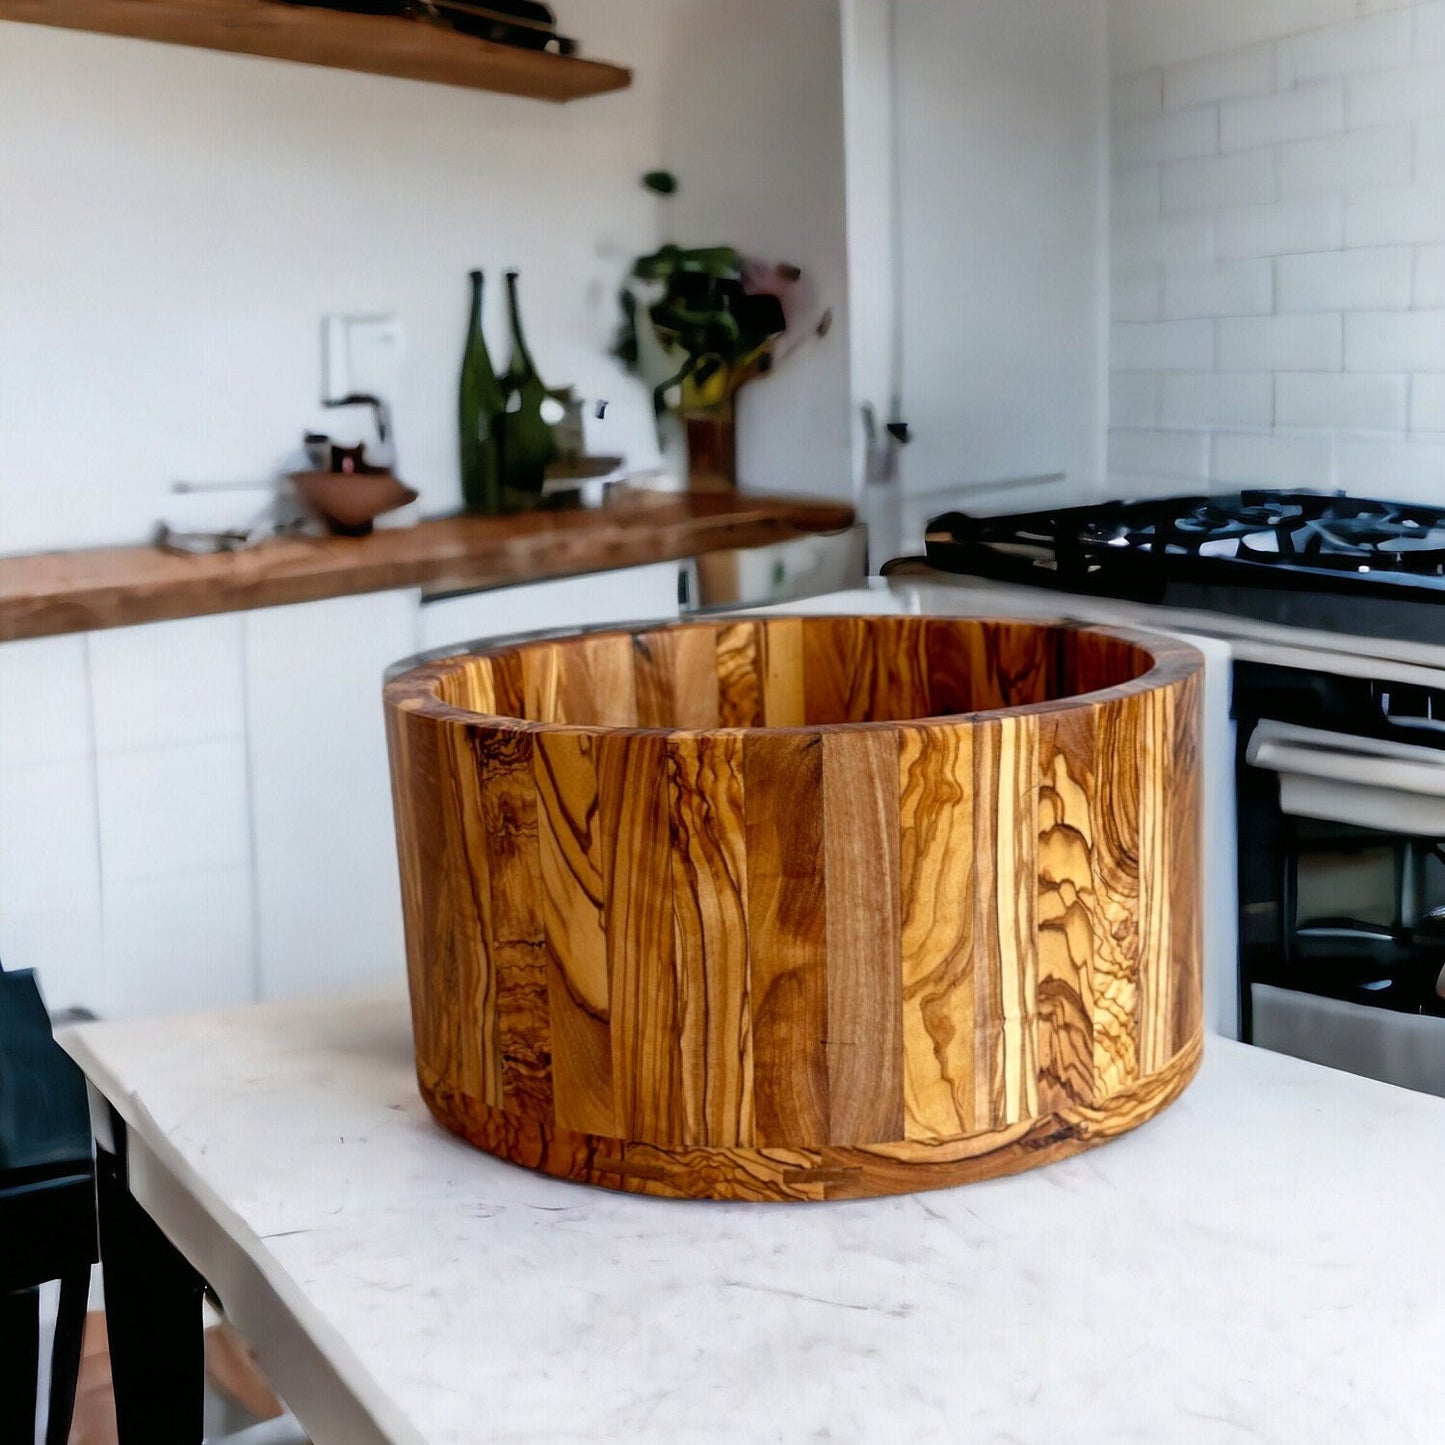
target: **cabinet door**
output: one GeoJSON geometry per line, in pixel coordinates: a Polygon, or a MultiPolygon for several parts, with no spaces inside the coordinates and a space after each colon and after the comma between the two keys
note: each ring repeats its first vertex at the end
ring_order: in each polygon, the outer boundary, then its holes
{"type": "Polygon", "coordinates": [[[263,999],[326,991],[404,978],[405,964],[382,701],[383,669],[416,649],[416,592],[398,591],[251,612],[245,616],[246,705],[256,874],[259,983],[263,999]]]}
{"type": "Polygon", "coordinates": [[[99,1011],[105,1004],[102,988],[99,851],[93,747],[83,635],[0,644],[0,960],[7,969],[35,968],[48,1005],[53,1009],[83,1005],[99,1011]]]}
{"type": "Polygon", "coordinates": [[[203,1010],[251,1000],[255,990],[254,903],[247,776],[241,617],[231,614],[99,631],[88,636],[91,705],[95,739],[107,1013],[126,1014],[203,1010]]]}
{"type": "Polygon", "coordinates": [[[463,644],[480,639],[536,630],[677,617],[679,609],[678,593],[679,563],[669,562],[499,589],[422,603],[419,646],[426,650],[463,644]]]}

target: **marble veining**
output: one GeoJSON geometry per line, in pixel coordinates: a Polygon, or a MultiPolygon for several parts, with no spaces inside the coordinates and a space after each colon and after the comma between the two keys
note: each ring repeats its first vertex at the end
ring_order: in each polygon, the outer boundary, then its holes
{"type": "MultiPolygon", "coordinates": [[[[345,1380],[360,1378],[390,1407],[391,1438],[437,1445],[484,1441],[1238,1440],[1436,1442],[1445,1421],[1445,1263],[1438,1248],[1440,1200],[1445,1199],[1445,1103],[1211,1037],[1198,1081],[1161,1117],[1099,1150],[1021,1176],[922,1195],[833,1204],[765,1207],[630,1197],[537,1176],[473,1150],[432,1123],[415,1091],[405,999],[395,995],[257,1007],[190,1019],[99,1024],[70,1032],[65,1044],[141,1134],[160,1139],[182,1178],[231,1205],[218,1229],[281,1280],[345,1380]]],[[[297,1395],[296,1361],[264,1337],[259,1352],[281,1389],[297,1395]]],[[[302,1416],[320,1445],[335,1441],[323,1408],[302,1416]]]]}

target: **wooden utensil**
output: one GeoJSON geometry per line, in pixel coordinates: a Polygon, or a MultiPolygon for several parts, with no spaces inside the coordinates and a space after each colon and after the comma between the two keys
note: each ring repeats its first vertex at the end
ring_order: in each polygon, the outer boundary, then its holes
{"type": "Polygon", "coordinates": [[[421,1092],[441,1122],[493,1154],[565,1177],[651,1194],[757,1199],[825,1199],[922,1189],[1007,1173],[1076,1152],[1142,1123],[1179,1093],[1199,1064],[1202,1029],[1199,861],[1199,653],[1179,642],[1116,630],[955,618],[767,617],[604,632],[506,647],[425,664],[399,676],[385,689],[421,1092]]]}

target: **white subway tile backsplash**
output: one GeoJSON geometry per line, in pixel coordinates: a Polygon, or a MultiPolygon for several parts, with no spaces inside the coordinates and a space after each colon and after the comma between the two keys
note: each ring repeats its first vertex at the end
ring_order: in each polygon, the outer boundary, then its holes
{"type": "Polygon", "coordinates": [[[1197,370],[1213,366],[1214,344],[1213,326],[1205,320],[1152,323],[1115,323],[1111,335],[1111,357],[1114,365],[1125,370],[1197,370]]]}
{"type": "Polygon", "coordinates": [[[1162,281],[1157,278],[1115,280],[1111,288],[1111,320],[1127,322],[1142,322],[1159,320],[1162,315],[1162,281]]]}
{"type": "Polygon", "coordinates": [[[87,689],[85,639],[78,635],[0,643],[0,769],[87,757],[92,748],[87,689]]]}
{"type": "MultiPolygon", "coordinates": [[[[0,770],[0,930],[11,913],[98,905],[99,887],[96,801],[93,769],[89,758],[0,770]]],[[[5,945],[0,931],[0,951],[5,945]]]]}
{"type": "Polygon", "coordinates": [[[245,727],[240,615],[228,614],[96,632],[90,639],[90,669],[97,749],[100,753],[177,745],[242,736],[245,727]]]}
{"type": "Polygon", "coordinates": [[[1415,127],[1416,146],[1414,178],[1417,184],[1439,188],[1445,185],[1445,116],[1419,120],[1415,127]]]}
{"type": "Polygon", "coordinates": [[[1108,440],[1108,467],[1113,472],[1142,475],[1169,476],[1192,480],[1204,480],[1208,477],[1209,435],[1203,431],[1118,430],[1110,432],[1108,440]]]}
{"type": "Polygon", "coordinates": [[[245,745],[238,739],[187,746],[104,754],[97,759],[102,871],[106,887],[120,881],[247,865],[251,856],[245,745]]]}
{"type": "Polygon", "coordinates": [[[1413,174],[1412,135],[1408,123],[1366,129],[1282,146],[1279,152],[1279,180],[1281,197],[1332,191],[1358,190],[1411,183],[1413,174]]]}
{"type": "Polygon", "coordinates": [[[1219,259],[1237,259],[1331,250],[1340,246],[1344,228],[1342,203],[1338,197],[1325,196],[1293,200],[1268,205],[1226,209],[1216,214],[1214,242],[1219,259]]]}
{"type": "Polygon", "coordinates": [[[1161,211],[1160,194],[1161,188],[1160,169],[1156,164],[1117,172],[1111,177],[1110,212],[1115,223],[1156,219],[1161,211]]]}
{"type": "Polygon", "coordinates": [[[1415,5],[1415,25],[1414,60],[1417,64],[1435,61],[1445,61],[1445,3],[1415,5]]]}
{"type": "MultiPolygon", "coordinates": [[[[1320,136],[1344,130],[1344,90],[1342,81],[1333,81],[1279,94],[1227,102],[1220,107],[1219,128],[1219,148],[1226,151],[1320,136]]],[[[1191,115],[1203,112],[1182,112],[1191,115]]]]}
{"type": "Polygon", "coordinates": [[[1341,437],[1337,444],[1337,482],[1342,489],[1360,494],[1445,505],[1445,443],[1428,441],[1395,441],[1384,439],[1341,437]]]}
{"type": "Polygon", "coordinates": [[[1270,93],[1275,89],[1275,54],[1272,45],[1260,45],[1171,67],[1164,72],[1163,95],[1165,108],[1172,110],[1231,99],[1270,93]]]}
{"type": "Polygon", "coordinates": [[[1114,81],[1111,86],[1111,117],[1114,122],[1125,122],[1159,114],[1162,109],[1162,96],[1163,76],[1158,69],[1114,81]]]}
{"type": "Polygon", "coordinates": [[[1222,371],[1339,371],[1342,361],[1342,334],[1341,317],[1329,314],[1290,315],[1224,319],[1219,324],[1219,366],[1222,371]]]}
{"type": "Polygon", "coordinates": [[[1164,284],[1164,315],[1170,319],[1265,315],[1273,309],[1273,275],[1271,262],[1267,258],[1229,263],[1204,272],[1166,276],[1164,284]]]}
{"type": "Polygon", "coordinates": [[[1113,128],[1114,166],[1118,169],[1215,152],[1219,147],[1219,116],[1212,107],[1154,116],[1121,123],[1113,128]]]}
{"type": "Polygon", "coordinates": [[[1353,77],[1347,82],[1346,103],[1347,124],[1353,128],[1369,127],[1445,113],[1445,63],[1353,77]]]}
{"type": "Polygon", "coordinates": [[[255,993],[253,878],[248,867],[164,877],[131,879],[107,885],[104,906],[105,984],[117,1011],[132,1014],[155,1014],[208,1009],[254,1000],[255,993]]]}
{"type": "Polygon", "coordinates": [[[1213,257],[1213,230],[1211,218],[1202,212],[1188,215],[1123,224],[1115,227],[1111,239],[1111,258],[1116,275],[1157,274],[1160,266],[1199,267],[1208,263],[1213,257]]]}
{"type": "Polygon", "coordinates": [[[1282,88],[1314,80],[1364,71],[1384,70],[1407,65],[1411,59],[1412,25],[1408,9],[1355,18],[1286,39],[1279,44],[1279,77],[1282,88]]]}
{"type": "Polygon", "coordinates": [[[1160,417],[1161,373],[1116,371],[1109,375],[1109,425],[1115,428],[1145,428],[1157,425],[1160,417]]]}
{"type": "Polygon", "coordinates": [[[1211,474],[1214,481],[1240,487],[1249,486],[1328,488],[1333,482],[1333,440],[1329,436],[1219,432],[1214,435],[1211,474]]]}
{"type": "Polygon", "coordinates": [[[1165,212],[1176,212],[1210,207],[1246,205],[1273,201],[1277,193],[1276,163],[1274,153],[1265,147],[1221,155],[1200,157],[1165,164],[1162,168],[1161,209],[1165,212]]]}
{"type": "Polygon", "coordinates": [[[1283,256],[1274,261],[1276,281],[1275,306],[1280,313],[1402,309],[1410,304],[1413,257],[1411,248],[1401,246],[1283,256]]]}
{"type": "Polygon", "coordinates": [[[1172,373],[1162,376],[1161,421],[1165,427],[1182,429],[1195,428],[1269,428],[1273,419],[1273,383],[1269,374],[1172,373]]]}
{"type": "Polygon", "coordinates": [[[1422,374],[1412,377],[1409,422],[1411,431],[1445,434],[1445,374],[1422,374]]]}
{"type": "Polygon", "coordinates": [[[1445,242],[1445,189],[1412,186],[1379,190],[1346,199],[1345,209],[1344,246],[1351,247],[1445,242]]]}
{"type": "Polygon", "coordinates": [[[1350,19],[1346,3],[1307,14],[1308,0],[1260,0],[1281,10],[1276,41],[1204,57],[1116,82],[1114,96],[1115,183],[1108,476],[1121,491],[1203,481],[1216,486],[1331,486],[1445,502],[1445,0],[1361,0],[1350,19]]]}
{"type": "Polygon", "coordinates": [[[1416,256],[1413,295],[1414,306],[1421,308],[1445,307],[1445,245],[1420,247],[1416,256]]]}
{"type": "Polygon", "coordinates": [[[20,911],[7,909],[0,919],[0,960],[7,970],[34,969],[46,1004],[52,1012],[81,1006],[104,1013],[106,1001],[102,989],[101,907],[98,899],[88,904],[20,911]]]}
{"type": "Polygon", "coordinates": [[[1368,376],[1333,373],[1284,373],[1276,375],[1276,421],[1278,426],[1365,431],[1404,431],[1407,413],[1407,378],[1403,376],[1368,376]]]}
{"type": "Polygon", "coordinates": [[[1392,372],[1445,371],[1445,309],[1414,312],[1362,312],[1345,316],[1344,369],[1354,372],[1392,372]]]}

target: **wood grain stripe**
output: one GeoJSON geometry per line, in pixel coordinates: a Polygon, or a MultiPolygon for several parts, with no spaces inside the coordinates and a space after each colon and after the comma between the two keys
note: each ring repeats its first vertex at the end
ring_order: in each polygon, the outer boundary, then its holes
{"type": "Polygon", "coordinates": [[[830,1144],[858,1144],[899,1138],[903,1127],[902,1013],[899,741],[895,733],[851,731],[828,734],[823,739],[823,798],[827,981],[827,1062],[830,1144]]]}
{"type": "Polygon", "coordinates": [[[1170,916],[1171,935],[1167,957],[1158,962],[1172,974],[1172,1002],[1168,1051],[1172,1058],[1200,1033],[1203,1026],[1203,912],[1201,904],[1201,862],[1203,821],[1200,748],[1202,677],[1197,673],[1185,679],[1174,695],[1174,736],[1168,778],[1171,866],[1170,916]]]}
{"type": "Polygon", "coordinates": [[[1094,1094],[1100,1099],[1134,1083],[1139,1078],[1139,1049],[1136,1029],[1140,956],[1140,832],[1138,791],[1142,714],[1136,697],[1102,703],[1098,709],[1097,756],[1111,765],[1099,769],[1090,805],[1094,842],[1092,861],[1096,902],[1093,984],[1094,1094]]]}
{"type": "Polygon", "coordinates": [[[1158,690],[1143,694],[1137,701],[1141,719],[1139,756],[1140,956],[1138,1003],[1139,1066],[1141,1074],[1151,1074],[1164,1065],[1171,1055],[1172,980],[1171,953],[1173,941],[1170,907],[1173,877],[1169,782],[1175,739],[1173,696],[1168,691],[1158,690]]]}
{"type": "Polygon", "coordinates": [[[803,620],[796,618],[771,618],[763,630],[760,650],[762,666],[763,722],[769,728],[804,726],[808,721],[805,700],[805,661],[803,651],[803,620]]]}
{"type": "Polygon", "coordinates": [[[599,782],[605,885],[604,921],[612,1017],[611,1044],[617,1127],[625,1138],[666,1146],[684,1145],[679,993],[675,967],[669,811],[666,778],[666,736],[655,733],[611,736],[599,740],[599,782]]]}
{"type": "Polygon", "coordinates": [[[553,1116],[552,1049],[548,975],[550,957],[546,942],[537,796],[534,780],[534,734],[518,729],[478,729],[475,746],[483,782],[482,811],[491,887],[491,954],[497,994],[497,1041],[500,1058],[502,1107],[548,1119],[553,1116]]]}
{"type": "Polygon", "coordinates": [[[537,791],[544,928],[549,957],[548,994],[553,1050],[554,1105],[558,1127],[580,1132],[617,1136],[612,1064],[610,996],[606,939],[602,911],[604,887],[593,738],[560,731],[536,734],[533,775],[537,791]]]}
{"type": "Polygon", "coordinates": [[[720,726],[740,728],[760,726],[763,720],[762,669],[762,625],[751,620],[722,625],[717,631],[715,661],[718,683],[719,705],[718,720],[720,726]]]}
{"type": "Polygon", "coordinates": [[[828,1138],[828,1089],[825,1048],[828,1020],[825,893],[823,884],[822,747],[818,734],[776,735],[752,734],[745,741],[745,808],[748,873],[747,888],[756,1132],[759,1145],[797,1145],[828,1138]]]}
{"type": "Polygon", "coordinates": [[[904,1138],[924,1140],[950,1138],[975,1128],[975,1003],[973,978],[977,910],[974,905],[978,857],[973,838],[973,731],[939,726],[904,730],[900,751],[901,804],[900,811],[901,962],[904,1071],[904,1138]]]}
{"type": "Polygon", "coordinates": [[[1095,738],[1089,714],[1054,714],[1041,723],[1039,738],[1040,795],[1038,821],[1038,1017],[1040,1109],[1051,1111],[1094,1102],[1093,985],[1097,901],[1092,858],[1095,843],[1090,801],[1096,782],[1095,738]]]}
{"type": "Polygon", "coordinates": [[[652,632],[632,638],[637,726],[649,728],[711,728],[719,725],[719,685],[716,665],[716,633],[709,625],[652,632]]]}
{"type": "Polygon", "coordinates": [[[673,907],[681,1044],[681,1088],[685,1143],[748,1147],[755,1142],[752,1018],[748,933],[744,742],[740,735],[707,738],[675,736],[668,740],[668,792],[673,841],[672,858],[673,907]]]}

